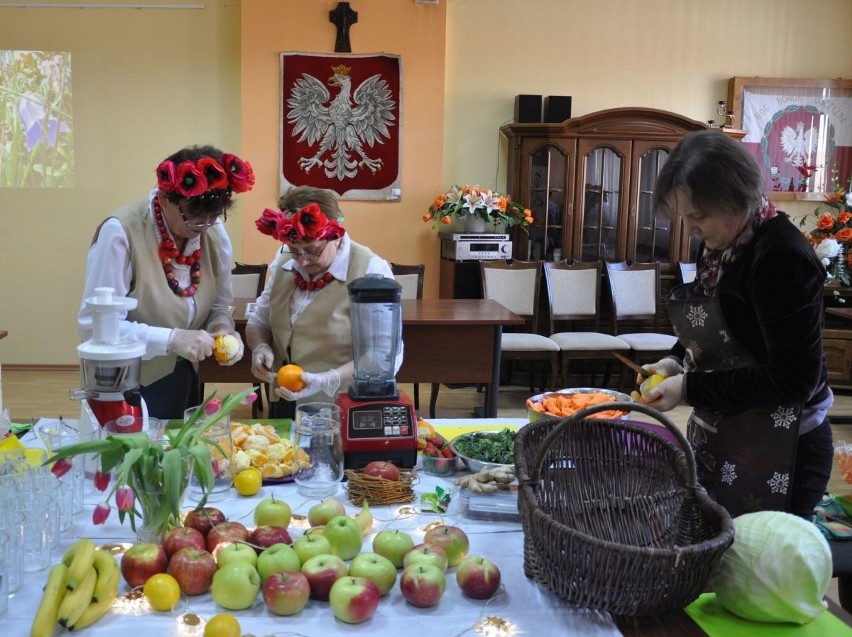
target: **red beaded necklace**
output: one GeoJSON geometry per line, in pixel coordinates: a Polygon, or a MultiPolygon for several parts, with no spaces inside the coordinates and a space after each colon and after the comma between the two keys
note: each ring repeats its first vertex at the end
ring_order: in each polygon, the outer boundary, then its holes
{"type": "Polygon", "coordinates": [[[319,279],[313,281],[307,280],[295,269],[293,271],[295,278],[295,285],[301,290],[306,290],[310,293],[316,289],[322,289],[330,282],[334,280],[334,276],[328,272],[324,273],[319,279]]]}
{"type": "Polygon", "coordinates": [[[154,215],[154,220],[160,235],[160,240],[158,252],[168,284],[176,296],[189,297],[194,296],[199,286],[201,275],[201,266],[200,262],[202,253],[200,247],[189,256],[181,255],[174,242],[169,235],[158,199],[155,195],[152,201],[152,207],[154,215]],[[173,260],[180,264],[190,265],[190,285],[186,288],[181,288],[174,271],[173,260]]]}

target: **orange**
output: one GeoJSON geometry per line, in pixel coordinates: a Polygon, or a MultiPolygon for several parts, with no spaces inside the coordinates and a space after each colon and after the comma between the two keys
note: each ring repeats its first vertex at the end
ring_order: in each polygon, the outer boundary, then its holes
{"type": "Polygon", "coordinates": [[[145,583],[143,589],[143,594],[153,609],[159,611],[167,611],[172,609],[176,606],[180,599],[180,589],[177,580],[171,575],[164,573],[158,573],[148,578],[145,583]]]}
{"type": "Polygon", "coordinates": [[[238,621],[233,615],[227,613],[223,613],[214,616],[207,622],[204,628],[204,637],[240,637],[242,633],[240,625],[238,621]]]}
{"type": "Polygon", "coordinates": [[[305,385],[301,376],[304,370],[297,365],[291,364],[286,364],[279,369],[277,376],[278,385],[296,393],[303,389],[305,385]]]}
{"type": "Polygon", "coordinates": [[[223,334],[216,337],[214,344],[213,354],[215,359],[220,362],[226,362],[235,356],[239,348],[239,342],[235,337],[230,334],[223,334]]]}

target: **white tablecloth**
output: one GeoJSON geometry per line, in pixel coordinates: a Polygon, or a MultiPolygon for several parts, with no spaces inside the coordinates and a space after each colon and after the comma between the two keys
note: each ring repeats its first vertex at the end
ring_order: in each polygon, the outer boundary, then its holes
{"type": "MultiPolygon", "coordinates": [[[[472,520],[462,516],[457,497],[446,515],[440,517],[428,514],[400,515],[402,507],[419,506],[419,496],[439,485],[452,489],[452,480],[421,474],[419,483],[415,487],[418,498],[412,505],[375,506],[373,531],[365,538],[363,550],[370,551],[374,534],[385,528],[401,529],[411,534],[416,543],[422,540],[425,526],[439,519],[462,528],[470,538],[470,553],[486,556],[500,567],[505,591],[487,603],[464,598],[455,580],[455,569],[448,570],[446,591],[437,607],[422,610],[406,603],[397,586],[382,600],[374,616],[363,625],[347,625],[334,617],[327,602],[312,601],[294,617],[278,617],[267,610],[260,595],[252,608],[234,613],[241,623],[243,632],[260,637],[268,635],[318,637],[353,634],[451,637],[465,633],[474,636],[473,625],[480,617],[497,615],[516,624],[520,635],[580,635],[592,637],[616,636],[621,635],[608,615],[570,608],[539,585],[527,580],[523,572],[523,535],[520,523],[472,520]]],[[[206,619],[222,611],[207,594],[183,599],[178,608],[171,613],[116,608],[80,634],[96,636],[165,636],[190,634],[178,630],[177,618],[189,610],[206,619]]],[[[102,496],[87,485],[86,507],[54,555],[58,562],[65,547],[78,537],[90,537],[97,544],[131,542],[135,539],[129,525],[120,525],[115,509],[104,526],[92,526],[92,512],[102,496]]],[[[293,484],[265,486],[255,496],[244,498],[233,493],[227,499],[211,503],[222,510],[228,518],[253,527],[252,511],[260,500],[273,494],[289,503],[295,513],[305,514],[316,501],[301,497],[293,484]]],[[[26,575],[25,587],[11,597],[7,614],[0,622],[4,634],[15,637],[27,635],[48,574],[46,570],[26,575]]],[[[435,426],[471,424],[500,426],[505,424],[524,425],[524,419],[431,420],[435,426]]],[[[353,514],[359,509],[348,502],[343,486],[336,495],[345,504],[348,513],[353,514]]],[[[291,523],[290,530],[294,540],[302,534],[303,528],[291,523]]],[[[28,435],[23,441],[32,447],[39,444],[28,435]]],[[[128,592],[128,586],[122,581],[120,594],[128,592]]]]}

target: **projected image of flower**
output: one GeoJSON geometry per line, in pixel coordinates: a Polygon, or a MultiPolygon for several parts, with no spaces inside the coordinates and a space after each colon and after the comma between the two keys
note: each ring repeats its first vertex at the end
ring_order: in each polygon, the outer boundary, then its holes
{"type": "Polygon", "coordinates": [[[74,162],[72,124],[71,55],[66,52],[0,50],[0,187],[70,187],[74,181],[74,162]]]}

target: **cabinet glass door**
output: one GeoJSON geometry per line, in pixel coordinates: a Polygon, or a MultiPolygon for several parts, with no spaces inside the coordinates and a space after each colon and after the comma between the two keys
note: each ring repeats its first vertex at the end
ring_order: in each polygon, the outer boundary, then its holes
{"type": "Polygon", "coordinates": [[[642,154],[638,161],[639,180],[638,185],[638,194],[636,204],[636,227],[634,260],[639,262],[668,261],[672,260],[670,252],[672,240],[671,220],[664,217],[655,215],[653,209],[653,192],[656,180],[662,166],[665,162],[669,155],[669,150],[662,148],[653,148],[642,154]]]}
{"type": "Polygon", "coordinates": [[[601,147],[593,150],[585,156],[584,187],[581,234],[580,260],[592,261],[601,259],[611,261],[617,260],[618,246],[618,219],[622,198],[622,179],[624,168],[624,162],[621,156],[609,147],[601,147]]]}
{"type": "Polygon", "coordinates": [[[548,260],[561,259],[563,251],[563,233],[568,157],[560,147],[547,145],[531,153],[529,208],[533,211],[534,221],[528,228],[529,234],[529,247],[527,260],[548,260]]]}

